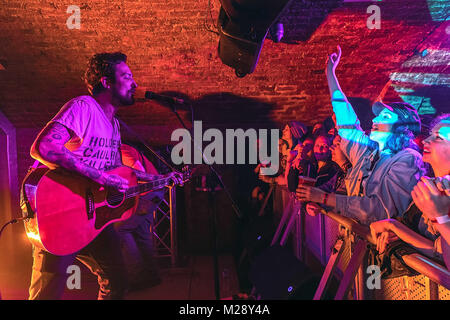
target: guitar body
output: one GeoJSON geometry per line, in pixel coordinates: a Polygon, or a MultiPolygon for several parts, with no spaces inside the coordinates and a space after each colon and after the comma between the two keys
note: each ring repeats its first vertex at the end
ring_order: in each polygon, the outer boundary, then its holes
{"type": "MultiPolygon", "coordinates": [[[[87,245],[107,226],[112,223],[128,219],[135,212],[138,202],[138,195],[127,198],[124,194],[112,189],[106,189],[89,179],[62,169],[50,170],[46,168],[39,168],[31,172],[25,179],[24,187],[30,206],[34,214],[32,218],[25,220],[25,227],[28,237],[33,244],[55,255],[67,255],[77,252],[87,245]]],[[[131,168],[123,166],[107,172],[118,175],[128,180],[131,187],[137,185],[137,177],[131,168]]]]}

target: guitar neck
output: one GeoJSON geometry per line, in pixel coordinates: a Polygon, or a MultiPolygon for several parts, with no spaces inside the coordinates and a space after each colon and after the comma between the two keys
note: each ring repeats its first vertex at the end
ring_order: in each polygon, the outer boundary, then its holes
{"type": "Polygon", "coordinates": [[[127,198],[138,196],[138,195],[152,190],[159,189],[160,189],[168,185],[172,182],[170,178],[162,178],[160,179],[154,180],[149,182],[138,184],[137,186],[131,187],[126,191],[125,196],[127,198]]]}

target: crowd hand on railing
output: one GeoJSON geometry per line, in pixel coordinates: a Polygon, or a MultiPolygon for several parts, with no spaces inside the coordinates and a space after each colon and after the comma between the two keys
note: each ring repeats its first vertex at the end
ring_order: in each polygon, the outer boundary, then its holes
{"type": "Polygon", "coordinates": [[[266,175],[259,174],[259,179],[264,182],[270,184],[278,183],[277,182],[277,177],[270,176],[266,175]]]}
{"type": "Polygon", "coordinates": [[[450,206],[450,192],[448,175],[438,180],[436,178],[422,177],[415,187],[413,189],[411,194],[414,202],[420,211],[430,219],[434,219],[440,216],[448,214],[450,206]]]}
{"type": "Polygon", "coordinates": [[[306,212],[311,216],[315,216],[320,213],[323,209],[322,208],[319,204],[312,202],[308,202],[306,205],[306,212]]]}
{"type": "Polygon", "coordinates": [[[395,233],[391,231],[391,227],[394,219],[384,219],[371,223],[370,228],[372,238],[376,243],[376,249],[380,254],[384,252],[388,244],[393,242],[399,240],[399,238],[395,233]]]}
{"type": "Polygon", "coordinates": [[[311,202],[322,203],[324,198],[325,192],[318,188],[304,185],[299,185],[297,189],[296,190],[296,195],[298,200],[307,202],[311,202]]]}
{"type": "Polygon", "coordinates": [[[286,185],[285,180],[284,180],[282,175],[276,177],[265,175],[260,174],[259,176],[259,180],[269,184],[277,184],[281,186],[282,186],[286,185]]]}
{"type": "Polygon", "coordinates": [[[259,180],[260,180],[267,183],[270,183],[269,179],[270,181],[270,178],[269,177],[265,175],[259,174],[259,178],[258,176],[259,180]]]}
{"type": "MultiPolygon", "coordinates": [[[[284,185],[284,183],[282,177],[283,176],[273,177],[275,176],[263,175],[264,174],[259,173],[259,176],[258,175],[259,180],[260,180],[266,183],[273,184],[275,183],[280,185],[284,185]]],[[[259,163],[257,167],[259,170],[259,172],[261,168],[269,167],[270,165],[270,163],[259,163]]]]}
{"type": "Polygon", "coordinates": [[[274,183],[274,177],[266,175],[264,175],[260,173],[259,176],[259,180],[260,180],[266,183],[274,183]]]}

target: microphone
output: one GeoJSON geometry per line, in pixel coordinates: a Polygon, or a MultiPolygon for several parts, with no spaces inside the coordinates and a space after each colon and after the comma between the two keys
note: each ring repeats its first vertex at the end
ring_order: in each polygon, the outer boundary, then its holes
{"type": "Polygon", "coordinates": [[[166,103],[173,104],[184,105],[188,103],[183,100],[183,99],[169,96],[161,95],[150,91],[146,91],[145,94],[145,99],[149,100],[153,100],[166,103]]]}

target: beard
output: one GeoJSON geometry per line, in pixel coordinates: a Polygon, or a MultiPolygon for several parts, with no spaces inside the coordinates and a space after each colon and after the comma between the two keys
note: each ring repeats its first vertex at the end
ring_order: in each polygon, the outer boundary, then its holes
{"type": "Polygon", "coordinates": [[[129,91],[127,91],[126,95],[122,95],[116,92],[115,94],[114,92],[114,96],[113,98],[117,99],[120,105],[125,106],[129,106],[134,104],[135,102],[134,94],[133,94],[129,91]]]}

